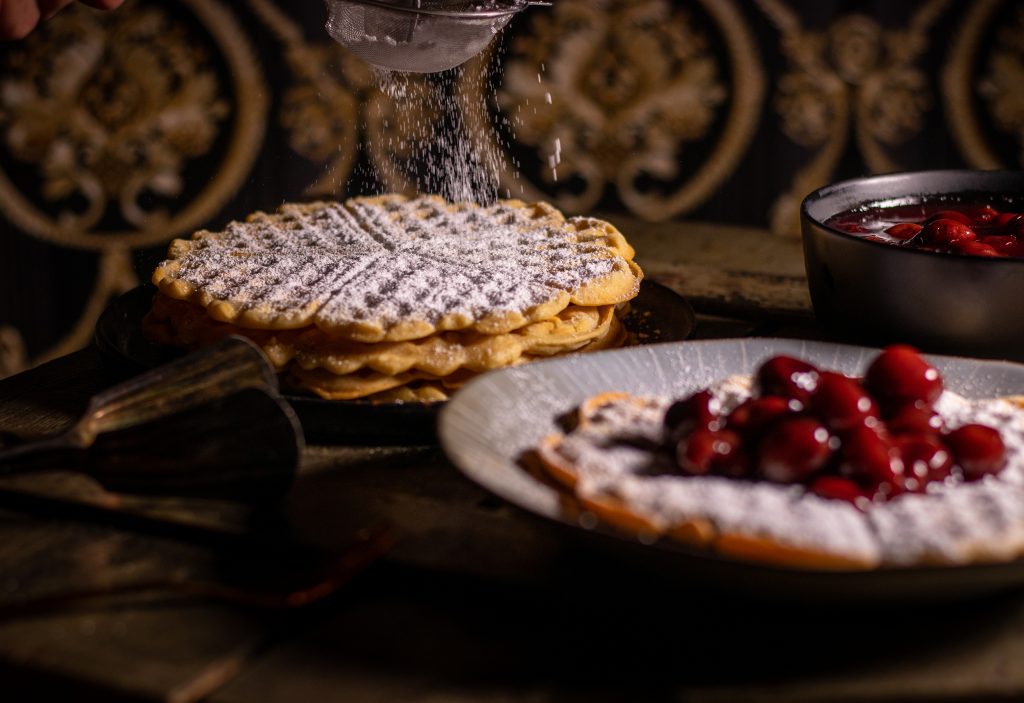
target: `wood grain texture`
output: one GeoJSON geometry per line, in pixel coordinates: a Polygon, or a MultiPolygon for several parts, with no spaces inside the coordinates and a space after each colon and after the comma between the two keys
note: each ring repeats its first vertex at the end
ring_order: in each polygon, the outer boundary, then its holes
{"type": "MultiPolygon", "coordinates": [[[[18,669],[42,676],[33,682],[57,686],[73,682],[98,692],[155,700],[193,701],[219,686],[238,670],[241,660],[265,640],[269,633],[267,620],[247,611],[158,595],[102,598],[70,611],[0,619],[0,671],[18,669]]],[[[213,578],[219,569],[215,556],[203,548],[80,523],[33,519],[7,513],[0,520],[0,566],[3,575],[0,602],[7,613],[20,602],[77,589],[108,588],[155,579],[213,578]]]]}
{"type": "Polygon", "coordinates": [[[804,271],[802,249],[799,241],[773,238],[766,230],[697,222],[646,223],[630,218],[610,216],[637,248],[637,260],[648,277],[670,287],[686,297],[699,313],[757,320],[810,321],[813,317],[804,271]]]}

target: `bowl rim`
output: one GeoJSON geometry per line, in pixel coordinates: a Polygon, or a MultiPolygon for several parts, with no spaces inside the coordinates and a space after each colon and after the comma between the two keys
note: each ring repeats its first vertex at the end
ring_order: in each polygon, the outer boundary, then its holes
{"type": "MultiPolygon", "coordinates": [[[[875,241],[847,232],[826,224],[811,214],[808,209],[817,202],[837,193],[860,184],[883,182],[889,180],[901,180],[912,176],[953,177],[969,174],[973,176],[988,177],[999,179],[1017,177],[1022,181],[1021,198],[1024,203],[1024,170],[1002,169],[993,170],[975,169],[935,169],[931,170],[904,171],[870,175],[846,179],[827,184],[813,191],[803,198],[800,208],[801,223],[810,223],[822,231],[849,241],[855,241],[867,246],[882,247],[891,252],[902,252],[910,256],[927,256],[951,260],[979,262],[988,262],[978,265],[1019,265],[1024,265],[1024,257],[995,257],[979,256],[955,252],[944,252],[898,246],[891,243],[875,241]]],[[[802,227],[802,238],[806,242],[808,238],[807,229],[802,227]]],[[[874,200],[863,200],[864,205],[874,200]]],[[[948,195],[955,195],[956,191],[950,191],[948,195]]],[[[894,200],[900,196],[893,196],[894,200]]]]}

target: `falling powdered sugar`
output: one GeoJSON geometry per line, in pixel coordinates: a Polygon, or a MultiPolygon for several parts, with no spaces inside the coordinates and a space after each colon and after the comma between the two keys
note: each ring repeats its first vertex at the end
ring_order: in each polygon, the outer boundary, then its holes
{"type": "Polygon", "coordinates": [[[468,125],[490,125],[486,103],[471,99],[470,93],[461,89],[462,82],[457,79],[467,68],[460,68],[450,72],[429,77],[379,69],[375,69],[379,90],[395,105],[395,111],[381,124],[392,136],[387,138],[388,150],[399,159],[378,160],[376,167],[381,181],[392,183],[407,181],[407,188],[423,193],[436,193],[453,202],[493,203],[497,198],[504,159],[488,134],[479,134],[468,125]]]}

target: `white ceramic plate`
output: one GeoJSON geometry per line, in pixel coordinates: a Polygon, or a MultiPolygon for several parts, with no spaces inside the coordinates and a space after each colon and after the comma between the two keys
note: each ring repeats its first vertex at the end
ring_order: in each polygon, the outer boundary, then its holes
{"type": "MultiPolygon", "coordinates": [[[[440,416],[439,435],[444,451],[463,474],[487,490],[528,511],[579,528],[561,509],[557,490],[531,477],[518,463],[522,453],[535,447],[544,436],[558,430],[557,417],[573,410],[583,400],[599,392],[616,391],[683,396],[734,373],[752,373],[763,360],[778,353],[804,358],[821,367],[861,375],[878,349],[821,342],[760,338],[754,339],[680,342],[568,357],[489,373],[471,382],[451,400],[440,416]]],[[[1024,366],[1013,363],[927,355],[943,375],[947,387],[971,399],[1024,394],[1024,366]]],[[[980,590],[990,590],[1000,583],[1007,585],[1008,572],[999,565],[946,571],[996,572],[980,590]]],[[[1024,583],[1024,568],[1015,561],[1011,581],[1024,583]]],[[[687,552],[674,546],[659,543],[654,551],[687,552]]],[[[933,572],[937,569],[900,569],[904,572],[933,572]]],[[[617,540],[635,541],[627,536],[618,536],[617,540]]],[[[771,571],[771,567],[750,567],[771,571]]],[[[701,558],[716,558],[705,554],[701,558]]]]}

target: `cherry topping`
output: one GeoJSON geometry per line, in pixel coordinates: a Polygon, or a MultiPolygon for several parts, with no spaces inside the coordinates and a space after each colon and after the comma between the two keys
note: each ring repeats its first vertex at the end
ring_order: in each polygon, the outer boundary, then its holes
{"type": "Polygon", "coordinates": [[[989,224],[993,227],[998,228],[1005,228],[1009,222],[1019,215],[1017,213],[1009,212],[1005,212],[997,215],[993,218],[989,224]]]}
{"type": "Polygon", "coordinates": [[[934,481],[942,481],[949,477],[953,466],[953,456],[935,435],[914,434],[897,437],[895,443],[903,464],[903,489],[912,492],[923,492],[928,483],[934,481]]]}
{"type": "Polygon", "coordinates": [[[980,244],[987,245],[991,247],[1001,254],[1012,255],[1015,251],[1019,241],[1014,237],[1007,235],[990,235],[983,237],[979,240],[980,244]]]}
{"type": "Polygon", "coordinates": [[[978,236],[969,225],[970,221],[964,222],[946,218],[933,220],[926,225],[915,239],[930,245],[943,247],[952,245],[958,242],[975,240],[978,236]]]}
{"type": "Polygon", "coordinates": [[[1004,233],[1019,238],[1024,237],[1024,214],[1017,214],[1016,216],[1008,220],[1004,226],[1004,233]]]}
{"type": "Polygon", "coordinates": [[[817,388],[811,398],[811,406],[815,414],[822,419],[831,430],[845,430],[866,422],[873,424],[878,419],[878,409],[876,404],[858,382],[841,374],[827,371],[819,373],[817,388]]]}
{"type": "Polygon", "coordinates": [[[758,384],[764,395],[748,398],[723,417],[713,411],[712,393],[705,389],[671,405],[665,417],[665,439],[681,473],[693,476],[716,475],[739,479],[763,479],[781,483],[802,483],[810,492],[823,497],[850,502],[863,511],[874,501],[890,500],[904,493],[922,493],[931,482],[955,483],[979,478],[1002,470],[1006,463],[1006,449],[996,428],[971,423],[946,434],[933,405],[944,389],[939,373],[912,347],[897,344],[882,351],[869,366],[863,382],[836,372],[820,371],[806,361],[784,356],[770,358],[758,369],[758,384]]]}
{"type": "Polygon", "coordinates": [[[920,402],[904,404],[885,418],[885,425],[892,434],[938,434],[942,428],[942,423],[941,419],[930,405],[920,402]]]}
{"type": "Polygon", "coordinates": [[[887,228],[885,232],[894,238],[904,240],[910,239],[923,229],[922,225],[914,223],[898,223],[887,228]]]}
{"type": "Polygon", "coordinates": [[[839,213],[826,220],[826,224],[876,242],[942,253],[953,252],[968,255],[994,258],[1001,257],[1024,258],[1024,213],[1000,212],[990,204],[962,203],[944,204],[926,201],[910,205],[866,205],[839,213]],[[1017,240],[1015,244],[1002,239],[988,241],[989,237],[1012,237],[1017,240]],[[980,241],[985,245],[967,243],[980,241]]]}
{"type": "Polygon", "coordinates": [[[851,233],[858,234],[865,234],[871,232],[868,228],[863,225],[854,223],[850,223],[843,226],[844,231],[851,233]]]}
{"type": "Polygon", "coordinates": [[[712,463],[712,470],[717,474],[738,479],[751,477],[753,466],[752,458],[750,455],[748,445],[744,443],[743,438],[736,433],[728,430],[723,430],[718,433],[720,441],[727,442],[732,450],[718,452],[712,463]]]}
{"type": "Polygon", "coordinates": [[[718,415],[712,411],[710,404],[713,396],[709,390],[701,390],[686,398],[672,404],[667,411],[664,420],[664,425],[670,436],[677,440],[695,429],[701,429],[714,430],[718,429],[719,421],[718,415]]]}
{"type": "Polygon", "coordinates": [[[764,396],[757,398],[749,398],[736,407],[729,415],[726,422],[727,428],[735,431],[747,437],[756,438],[775,422],[799,409],[799,407],[794,408],[795,402],[790,399],[779,396],[764,396]]]}
{"type": "Polygon", "coordinates": [[[784,483],[801,482],[824,467],[833,451],[833,439],[826,428],[817,420],[807,417],[797,417],[781,421],[766,433],[760,444],[759,468],[760,474],[769,480],[784,483]]]}
{"type": "Polygon", "coordinates": [[[826,498],[846,501],[859,506],[867,501],[867,496],[860,486],[851,480],[837,476],[823,475],[815,478],[809,486],[811,492],[826,498]]]}
{"type": "Polygon", "coordinates": [[[774,395],[796,400],[805,407],[817,384],[818,371],[813,365],[801,360],[781,355],[771,358],[763,363],[758,371],[757,378],[760,389],[762,395],[774,395]]]}
{"type": "Polygon", "coordinates": [[[903,468],[897,453],[889,442],[877,429],[864,425],[859,425],[844,434],[842,439],[841,460],[839,470],[842,475],[861,480],[867,484],[874,485],[885,483],[895,483],[902,473],[903,468]]]}
{"type": "Polygon", "coordinates": [[[977,241],[966,240],[953,243],[953,251],[963,254],[985,257],[1001,257],[1002,255],[997,249],[987,244],[977,241]]]}
{"type": "Polygon", "coordinates": [[[933,404],[943,392],[943,382],[936,369],[921,357],[917,350],[907,345],[893,345],[885,349],[868,368],[865,378],[864,385],[880,404],[884,410],[893,410],[907,404],[919,401],[927,405],[933,404]]]}
{"type": "Polygon", "coordinates": [[[998,216],[998,211],[988,204],[969,208],[965,214],[966,214],[976,222],[983,224],[991,222],[994,218],[998,216]]]}
{"type": "Polygon", "coordinates": [[[943,219],[961,223],[967,225],[972,224],[972,218],[965,213],[953,210],[942,210],[929,217],[927,221],[929,224],[943,219]]]}
{"type": "Polygon", "coordinates": [[[716,468],[728,465],[741,444],[741,439],[736,433],[727,430],[715,431],[704,428],[698,428],[677,443],[676,460],[681,470],[690,475],[706,475],[716,468]]]}
{"type": "Polygon", "coordinates": [[[1005,465],[1005,446],[998,431],[994,428],[979,424],[967,424],[947,434],[945,440],[957,462],[962,468],[967,479],[972,480],[980,479],[983,475],[999,472],[1005,465]]]}

